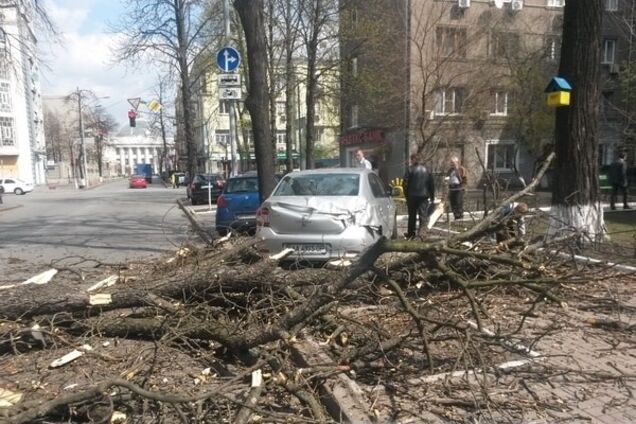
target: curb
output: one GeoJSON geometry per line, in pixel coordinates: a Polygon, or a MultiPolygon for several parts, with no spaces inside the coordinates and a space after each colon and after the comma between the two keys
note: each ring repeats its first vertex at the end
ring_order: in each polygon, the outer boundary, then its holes
{"type": "Polygon", "coordinates": [[[176,202],[181,209],[189,220],[196,234],[207,244],[213,244],[214,239],[200,224],[196,218],[188,208],[184,204],[182,200],[178,199],[176,202]]]}
{"type": "Polygon", "coordinates": [[[9,211],[10,210],[19,208],[23,206],[23,205],[20,204],[20,205],[5,207],[0,207],[0,213],[5,211],[9,211]]]}

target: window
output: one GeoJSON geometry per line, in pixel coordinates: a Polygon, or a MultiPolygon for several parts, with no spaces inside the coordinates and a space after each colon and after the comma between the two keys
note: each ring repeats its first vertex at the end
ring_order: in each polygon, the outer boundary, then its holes
{"type": "Polygon", "coordinates": [[[389,197],[389,193],[387,189],[384,184],[376,174],[372,173],[368,175],[370,187],[373,195],[376,198],[384,198],[389,197]]]}
{"type": "Polygon", "coordinates": [[[514,57],[519,53],[521,44],[519,34],[507,32],[500,32],[498,33],[493,33],[491,36],[490,53],[492,57],[499,58],[514,57]]]}
{"type": "Polygon", "coordinates": [[[603,43],[602,62],[604,64],[613,64],[615,59],[616,40],[612,39],[605,39],[603,43]]]}
{"type": "Polygon", "coordinates": [[[229,102],[226,100],[221,100],[219,103],[219,114],[223,114],[224,115],[229,113],[229,102]]]}
{"type": "Polygon", "coordinates": [[[284,119],[284,117],[286,114],[286,105],[284,101],[277,101],[275,104],[276,113],[279,117],[284,119]]]}
{"type": "Polygon", "coordinates": [[[283,146],[283,149],[286,143],[286,133],[284,132],[277,132],[276,135],[276,141],[277,147],[283,146]]]}
{"type": "Polygon", "coordinates": [[[230,142],[230,137],[229,133],[225,132],[217,132],[215,136],[215,141],[217,145],[226,146],[228,146],[230,142]]]}
{"type": "Polygon", "coordinates": [[[486,145],[487,151],[487,169],[494,171],[510,171],[514,169],[515,144],[511,142],[503,143],[493,142],[486,145]]]}
{"type": "Polygon", "coordinates": [[[444,115],[461,113],[462,109],[463,99],[464,96],[463,89],[459,88],[443,88],[435,91],[435,107],[434,111],[435,115],[444,115]]]}
{"type": "Polygon", "coordinates": [[[492,92],[492,102],[491,115],[504,116],[508,116],[508,104],[509,96],[507,91],[501,90],[496,90],[492,92]]]}
{"type": "Polygon", "coordinates": [[[358,127],[359,123],[359,106],[357,105],[353,105],[351,109],[351,127],[358,127]]]}
{"type": "Polygon", "coordinates": [[[605,10],[608,11],[617,11],[618,9],[618,0],[605,0],[605,10]]]}
{"type": "Polygon", "coordinates": [[[564,7],[565,3],[565,0],[547,0],[547,6],[550,7],[564,7]]]}
{"type": "Polygon", "coordinates": [[[466,49],[467,37],[465,28],[449,27],[437,27],[437,45],[442,56],[449,56],[466,57],[466,49]]]}
{"type": "Polygon", "coordinates": [[[10,95],[9,90],[9,83],[0,83],[0,112],[11,112],[12,108],[10,95]]]}
{"type": "Polygon", "coordinates": [[[324,130],[325,129],[316,127],[315,129],[314,127],[314,141],[319,144],[323,142],[323,138],[324,130]]]}
{"type": "Polygon", "coordinates": [[[5,117],[0,116],[0,147],[15,146],[15,140],[13,122],[13,118],[5,117]]]}
{"type": "Polygon", "coordinates": [[[545,56],[547,60],[551,61],[555,61],[559,59],[561,41],[559,36],[551,35],[552,36],[547,36],[546,40],[545,51],[545,56]]]}

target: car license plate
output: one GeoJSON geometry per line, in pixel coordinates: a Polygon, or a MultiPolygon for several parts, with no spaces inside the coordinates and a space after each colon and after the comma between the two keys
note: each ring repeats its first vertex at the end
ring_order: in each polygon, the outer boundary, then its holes
{"type": "Polygon", "coordinates": [[[242,220],[254,220],[256,219],[255,215],[237,215],[237,219],[242,220]]]}
{"type": "Polygon", "coordinates": [[[325,244],[285,244],[284,247],[293,249],[296,253],[309,254],[325,254],[327,250],[325,244]]]}

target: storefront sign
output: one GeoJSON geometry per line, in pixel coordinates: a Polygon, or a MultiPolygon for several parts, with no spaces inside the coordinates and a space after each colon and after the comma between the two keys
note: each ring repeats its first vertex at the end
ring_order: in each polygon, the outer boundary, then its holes
{"type": "Polygon", "coordinates": [[[339,139],[339,143],[342,145],[354,145],[368,143],[381,143],[385,141],[384,136],[384,131],[380,129],[364,131],[343,135],[339,139]]]}

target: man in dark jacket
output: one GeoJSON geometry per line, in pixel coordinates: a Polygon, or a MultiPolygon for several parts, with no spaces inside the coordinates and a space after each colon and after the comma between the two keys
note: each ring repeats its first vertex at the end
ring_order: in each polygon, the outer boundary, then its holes
{"type": "Polygon", "coordinates": [[[408,168],[405,174],[403,185],[407,203],[408,215],[408,227],[406,237],[411,239],[416,235],[415,231],[416,227],[416,219],[419,215],[419,223],[420,235],[426,227],[428,219],[428,211],[429,199],[433,204],[435,195],[434,181],[433,177],[422,163],[419,154],[415,153],[410,156],[411,165],[408,168]]]}
{"type": "Polygon", "coordinates": [[[622,152],[618,155],[618,160],[611,165],[609,175],[610,182],[612,185],[612,190],[610,198],[610,202],[611,210],[615,210],[617,205],[615,205],[619,189],[622,192],[623,202],[623,209],[630,209],[627,200],[627,188],[628,184],[627,175],[626,153],[622,152]]]}

